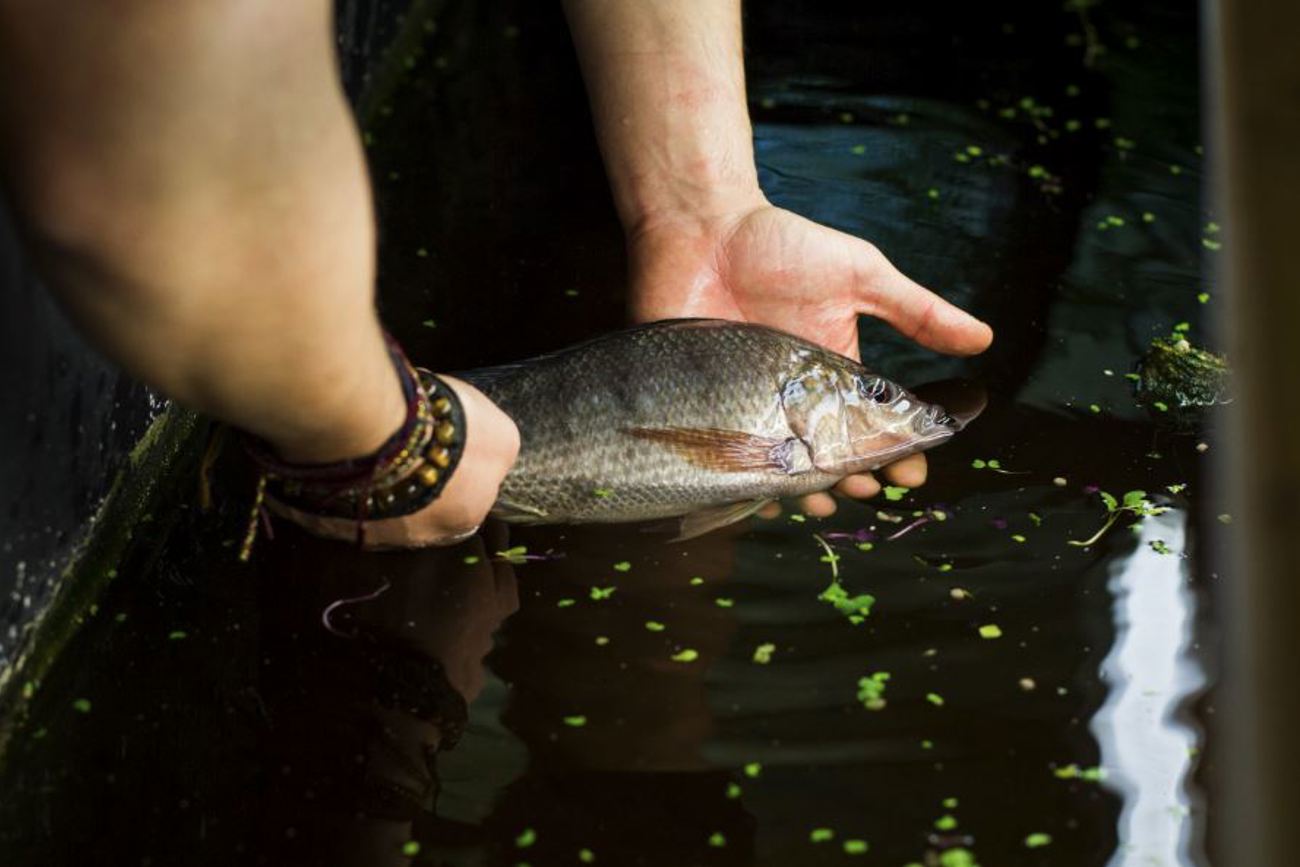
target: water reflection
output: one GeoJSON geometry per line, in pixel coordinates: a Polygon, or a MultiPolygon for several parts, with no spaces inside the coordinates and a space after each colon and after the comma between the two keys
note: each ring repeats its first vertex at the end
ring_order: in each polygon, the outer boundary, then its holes
{"type": "Polygon", "coordinates": [[[1193,759],[1199,749],[1200,733],[1185,715],[1185,708],[1206,682],[1202,664],[1191,651],[1196,600],[1188,584],[1188,561],[1173,552],[1185,552],[1187,515],[1178,509],[1148,519],[1141,527],[1135,552],[1112,565],[1108,587],[1114,598],[1116,639],[1100,671],[1110,687],[1109,697],[1090,724],[1100,743],[1103,766],[1109,771],[1108,784],[1120,791],[1124,802],[1119,822],[1120,844],[1108,867],[1161,864],[1203,864],[1203,854],[1194,849],[1194,829],[1190,818],[1194,795],[1187,787],[1193,759]]]}

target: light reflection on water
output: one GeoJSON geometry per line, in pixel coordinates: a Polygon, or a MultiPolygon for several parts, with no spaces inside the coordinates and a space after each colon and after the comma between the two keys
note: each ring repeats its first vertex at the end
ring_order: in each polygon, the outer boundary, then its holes
{"type": "Polygon", "coordinates": [[[1110,689],[1107,701],[1092,720],[1091,728],[1100,743],[1103,767],[1108,771],[1107,784],[1121,794],[1120,844],[1107,867],[1146,865],[1190,865],[1204,863],[1202,854],[1195,850],[1195,833],[1189,814],[1194,805],[1194,793],[1186,786],[1201,733],[1180,713],[1191,697],[1204,687],[1206,678],[1201,661],[1190,651],[1194,641],[1195,598],[1188,586],[1188,562],[1177,554],[1185,550],[1187,514],[1178,509],[1147,519],[1141,526],[1137,550],[1112,566],[1109,588],[1114,596],[1115,641],[1100,670],[1110,689]],[[1161,543],[1176,553],[1162,555],[1151,543],[1161,543]]]}

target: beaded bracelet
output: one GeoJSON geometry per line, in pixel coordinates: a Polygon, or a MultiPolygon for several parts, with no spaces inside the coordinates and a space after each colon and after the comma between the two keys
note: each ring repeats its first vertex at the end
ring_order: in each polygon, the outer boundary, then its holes
{"type": "Polygon", "coordinates": [[[414,368],[390,336],[387,346],[402,385],[407,411],[403,425],[371,455],[327,464],[292,464],[279,459],[266,442],[245,434],[244,447],[259,471],[257,490],[248,527],[240,552],[240,560],[248,560],[266,499],[312,515],[356,520],[358,545],[364,543],[365,522],[404,516],[420,511],[441,495],[464,453],[466,422],[463,408],[455,392],[435,374],[414,368]]]}

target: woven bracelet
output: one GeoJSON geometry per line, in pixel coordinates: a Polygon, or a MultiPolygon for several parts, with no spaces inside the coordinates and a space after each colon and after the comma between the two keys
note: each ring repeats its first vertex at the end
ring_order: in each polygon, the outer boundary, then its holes
{"type": "Polygon", "coordinates": [[[467,422],[459,399],[453,389],[432,373],[412,367],[395,341],[388,337],[388,348],[402,386],[408,409],[402,426],[371,455],[327,464],[293,464],[279,459],[266,442],[245,434],[244,448],[260,472],[258,488],[240,558],[248,560],[265,499],[314,516],[357,520],[359,544],[364,541],[364,522],[406,516],[419,511],[440,497],[463,455],[467,422]]]}

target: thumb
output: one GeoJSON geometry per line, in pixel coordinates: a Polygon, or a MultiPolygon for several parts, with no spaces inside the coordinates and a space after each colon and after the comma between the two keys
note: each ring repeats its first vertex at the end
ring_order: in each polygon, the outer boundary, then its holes
{"type": "Polygon", "coordinates": [[[857,295],[863,313],[882,319],[902,334],[930,349],[952,355],[974,355],[986,350],[993,340],[993,332],[990,326],[913,281],[901,272],[875,247],[862,241],[857,269],[857,295]]]}

